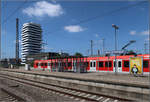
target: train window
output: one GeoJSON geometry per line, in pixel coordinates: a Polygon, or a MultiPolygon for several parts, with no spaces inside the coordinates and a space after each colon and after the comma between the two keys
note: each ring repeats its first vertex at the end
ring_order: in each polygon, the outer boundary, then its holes
{"type": "Polygon", "coordinates": [[[90,67],[92,67],[92,62],[90,62],[90,67]]]}
{"type": "Polygon", "coordinates": [[[99,67],[103,67],[103,62],[102,61],[98,63],[99,67]]]}
{"type": "Polygon", "coordinates": [[[116,61],[114,61],[114,67],[116,67],[116,61]]]}
{"type": "Polygon", "coordinates": [[[59,62],[59,66],[62,66],[62,64],[63,63],[59,62]]]}
{"type": "Polygon", "coordinates": [[[95,67],[96,66],[96,62],[93,62],[93,67],[95,67]]]}
{"type": "Polygon", "coordinates": [[[84,64],[87,68],[89,63],[88,62],[84,62],[84,64]]]}
{"type": "Polygon", "coordinates": [[[38,63],[36,63],[36,66],[38,66],[38,63]]]}
{"type": "Polygon", "coordinates": [[[112,67],[112,65],[111,61],[107,61],[106,63],[105,61],[105,67],[112,67]]]}
{"type": "Polygon", "coordinates": [[[75,66],[74,63],[73,61],[73,66],[75,66]]]}
{"type": "Polygon", "coordinates": [[[124,67],[129,67],[129,61],[124,61],[124,67]]]}
{"type": "Polygon", "coordinates": [[[121,61],[118,62],[118,67],[121,67],[121,61]]]}
{"type": "Polygon", "coordinates": [[[66,65],[67,64],[63,62],[62,65],[63,66],[65,67],[66,65]]]}
{"type": "Polygon", "coordinates": [[[57,66],[57,63],[55,63],[55,66],[57,66]]]}
{"type": "Polygon", "coordinates": [[[112,63],[113,62],[109,61],[109,67],[112,67],[112,63]]]}
{"type": "Polygon", "coordinates": [[[76,63],[75,61],[74,66],[77,66],[77,62],[76,63]]]}
{"type": "Polygon", "coordinates": [[[45,66],[47,66],[47,63],[45,63],[45,66]]]}
{"type": "Polygon", "coordinates": [[[41,66],[43,66],[43,63],[41,63],[41,66]]]}
{"type": "Polygon", "coordinates": [[[69,62],[68,65],[68,67],[71,67],[71,62],[69,62]]]}
{"type": "Polygon", "coordinates": [[[149,65],[148,60],[144,60],[146,61],[143,61],[143,68],[148,68],[148,63],[149,65]]]}

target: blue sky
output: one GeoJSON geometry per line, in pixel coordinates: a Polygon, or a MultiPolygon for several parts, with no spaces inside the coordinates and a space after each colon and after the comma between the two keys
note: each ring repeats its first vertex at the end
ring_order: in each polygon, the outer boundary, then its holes
{"type": "Polygon", "coordinates": [[[90,40],[94,40],[94,54],[96,54],[99,48],[102,53],[102,40],[100,39],[105,39],[105,51],[114,50],[114,28],[112,28],[112,24],[115,24],[119,26],[119,30],[117,33],[118,51],[127,43],[131,40],[135,40],[137,41],[126,49],[132,50],[131,49],[136,51],[139,53],[144,53],[144,42],[148,42],[148,21],[149,23],[148,16],[148,2],[142,3],[138,5],[130,7],[134,5],[140,2],[138,1],[106,1],[108,2],[100,1],[93,1],[91,0],[87,1],[83,0],[77,1],[70,1],[66,0],[60,1],[53,1],[49,0],[42,1],[38,0],[23,2],[25,1],[6,1],[2,0],[2,25],[1,27],[2,31],[2,57],[15,57],[15,48],[16,18],[19,17],[19,26],[20,40],[21,38],[21,30],[23,23],[30,22],[34,22],[42,25],[43,33],[43,42],[46,43],[44,49],[45,52],[54,51],[52,52],[57,52],[61,51],[66,52],[73,54],[76,52],[80,52],[85,55],[89,55],[91,53],[88,51],[90,48],[90,40]],[[124,7],[128,7],[129,8],[121,9],[124,7]]]}

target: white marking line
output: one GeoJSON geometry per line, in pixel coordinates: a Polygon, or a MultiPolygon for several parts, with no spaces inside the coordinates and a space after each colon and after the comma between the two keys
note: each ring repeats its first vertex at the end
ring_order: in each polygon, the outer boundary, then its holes
{"type": "Polygon", "coordinates": [[[74,91],[71,90],[66,91],[70,93],[71,92],[72,93],[74,91]]]}
{"type": "Polygon", "coordinates": [[[63,96],[65,94],[60,94],[60,96],[63,96]]]}
{"type": "Polygon", "coordinates": [[[107,99],[102,102],[108,102],[110,99],[111,98],[107,98],[107,99]]]}
{"type": "Polygon", "coordinates": [[[79,98],[75,98],[75,100],[81,100],[79,98]]]}
{"type": "Polygon", "coordinates": [[[84,98],[83,100],[79,101],[81,102],[85,102],[84,98]]]}
{"type": "Polygon", "coordinates": [[[68,95],[66,95],[63,97],[68,97],[68,95]]]}
{"type": "Polygon", "coordinates": [[[82,92],[77,92],[73,94],[77,94],[76,95],[81,93],[82,92]]]}
{"type": "Polygon", "coordinates": [[[89,94],[86,95],[86,96],[83,97],[87,97],[91,95],[89,94]]]}
{"type": "Polygon", "coordinates": [[[54,94],[57,93],[53,91],[52,93],[54,94]]]}
{"type": "MultiPolygon", "coordinates": [[[[68,91],[68,89],[63,89],[64,91],[68,91]]],[[[70,90],[69,89],[69,91],[70,91],[70,90]]]]}
{"type": "Polygon", "coordinates": [[[77,91],[72,91],[69,93],[75,93],[77,91]]]}
{"type": "Polygon", "coordinates": [[[72,97],[74,96],[70,97],[72,99],[75,97],[72,97]]]}
{"type": "Polygon", "coordinates": [[[81,94],[78,95],[80,96],[85,95],[85,93],[81,93],[81,94]]]}
{"type": "Polygon", "coordinates": [[[114,102],[118,102],[118,100],[114,100],[114,102]]]}
{"type": "Polygon", "coordinates": [[[59,94],[59,92],[57,92],[54,94],[59,94]]]}
{"type": "Polygon", "coordinates": [[[95,100],[99,100],[98,101],[102,99],[104,97],[100,97],[95,100]]]}
{"type": "Polygon", "coordinates": [[[94,95],[90,97],[90,98],[94,99],[96,96],[97,95],[94,95]]]}

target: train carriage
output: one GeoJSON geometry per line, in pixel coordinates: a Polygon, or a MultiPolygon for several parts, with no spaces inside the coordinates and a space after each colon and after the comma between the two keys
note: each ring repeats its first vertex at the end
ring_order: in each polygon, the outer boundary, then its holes
{"type": "Polygon", "coordinates": [[[35,60],[34,64],[34,68],[47,68],[51,70],[52,71],[65,71],[82,72],[111,72],[126,73],[130,73],[130,58],[135,57],[141,57],[142,59],[142,70],[144,74],[148,73],[149,72],[149,68],[150,60],[149,58],[150,56],[147,54],[143,55],[139,55],[135,56],[134,55],[118,56],[117,56],[115,61],[115,56],[96,57],[76,58],[66,58],[58,59],[40,60],[35,60]],[[116,60],[116,64],[115,66],[115,62],[116,60]]]}

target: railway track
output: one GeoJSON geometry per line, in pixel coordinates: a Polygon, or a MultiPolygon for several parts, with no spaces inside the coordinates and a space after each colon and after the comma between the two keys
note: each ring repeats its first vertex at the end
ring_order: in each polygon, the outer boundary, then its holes
{"type": "Polygon", "coordinates": [[[75,89],[62,86],[55,85],[51,84],[47,84],[42,82],[39,82],[27,79],[23,79],[21,78],[8,75],[6,76],[5,74],[1,74],[0,77],[15,81],[20,83],[21,84],[25,84],[40,88],[41,89],[45,91],[46,90],[48,92],[50,92],[57,95],[66,97],[80,101],[85,102],[83,101],[102,102],[126,102],[124,101],[128,102],[132,100],[130,100],[114,97],[108,96],[96,93],[84,91],[82,90],[75,89]]]}
{"type": "Polygon", "coordinates": [[[25,102],[25,100],[18,96],[17,96],[11,92],[8,91],[3,88],[0,88],[0,102],[25,102]]]}

